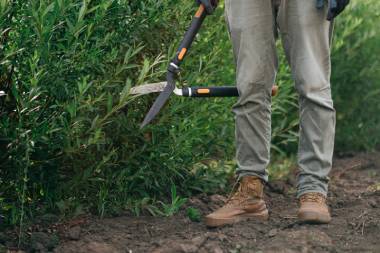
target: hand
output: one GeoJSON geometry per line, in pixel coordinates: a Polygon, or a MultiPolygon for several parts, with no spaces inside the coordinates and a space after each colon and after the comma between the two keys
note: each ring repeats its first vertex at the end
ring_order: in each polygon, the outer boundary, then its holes
{"type": "Polygon", "coordinates": [[[218,4],[218,0],[196,0],[198,4],[203,4],[206,10],[207,14],[209,14],[209,15],[213,13],[216,8],[218,4]]]}
{"type": "Polygon", "coordinates": [[[327,20],[331,21],[332,20],[336,17],[342,12],[343,12],[346,7],[350,2],[350,0],[330,0],[329,9],[327,17],[327,20]]]}

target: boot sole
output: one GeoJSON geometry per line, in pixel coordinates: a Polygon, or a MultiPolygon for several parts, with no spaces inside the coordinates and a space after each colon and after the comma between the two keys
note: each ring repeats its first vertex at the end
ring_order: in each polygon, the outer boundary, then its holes
{"type": "Polygon", "coordinates": [[[264,221],[268,220],[269,217],[268,210],[266,209],[258,213],[249,213],[236,216],[229,218],[224,219],[220,218],[210,218],[206,217],[205,219],[205,223],[207,227],[213,228],[222,226],[227,225],[229,225],[244,221],[251,219],[259,220],[264,221]]]}
{"type": "Polygon", "coordinates": [[[326,215],[314,212],[303,212],[305,213],[300,213],[298,214],[298,218],[302,223],[315,224],[326,224],[330,223],[331,219],[332,218],[328,215],[326,215]]]}

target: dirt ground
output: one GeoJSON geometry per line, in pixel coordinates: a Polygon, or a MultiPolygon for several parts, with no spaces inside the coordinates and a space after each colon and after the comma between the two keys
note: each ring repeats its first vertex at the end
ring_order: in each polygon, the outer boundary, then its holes
{"type": "MultiPolygon", "coordinates": [[[[208,229],[204,224],[190,221],[185,212],[181,211],[178,215],[169,218],[155,217],[119,217],[100,220],[93,218],[84,218],[73,221],[67,224],[60,230],[58,246],[51,246],[49,251],[59,253],[109,253],[152,252],[156,253],[179,252],[187,253],[196,252],[230,253],[247,252],[277,253],[314,252],[380,252],[380,153],[345,156],[335,159],[328,201],[332,212],[333,219],[330,225],[304,225],[299,223],[296,218],[297,202],[294,195],[295,179],[291,177],[285,181],[272,182],[266,189],[266,199],[270,209],[270,220],[266,222],[251,221],[215,229],[208,229]]],[[[187,206],[199,209],[203,215],[223,204],[225,198],[219,195],[211,196],[197,196],[188,201],[187,206]]],[[[35,252],[48,252],[50,238],[46,239],[42,231],[33,236],[38,240],[31,245],[35,252]]]]}

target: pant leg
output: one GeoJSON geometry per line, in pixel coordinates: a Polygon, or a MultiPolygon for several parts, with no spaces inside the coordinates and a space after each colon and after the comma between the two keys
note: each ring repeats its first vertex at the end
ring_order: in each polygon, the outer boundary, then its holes
{"type": "Polygon", "coordinates": [[[270,154],[271,122],[271,89],[275,80],[277,65],[277,59],[274,34],[273,32],[274,28],[272,1],[264,0],[226,0],[226,17],[232,41],[236,63],[237,77],[237,85],[240,96],[237,103],[233,106],[233,111],[235,115],[236,129],[237,161],[238,165],[237,174],[239,177],[249,175],[257,176],[266,181],[268,180],[268,174],[266,169],[269,162],[270,154]]]}
{"type": "Polygon", "coordinates": [[[300,116],[300,135],[298,157],[298,162],[300,170],[298,181],[298,196],[308,192],[319,192],[326,195],[328,190],[328,175],[331,169],[334,146],[335,126],[335,112],[331,95],[330,80],[331,71],[330,52],[330,24],[326,19],[327,8],[319,10],[315,8],[315,0],[282,0],[279,13],[279,26],[287,56],[291,66],[296,88],[299,94],[300,116]]]}

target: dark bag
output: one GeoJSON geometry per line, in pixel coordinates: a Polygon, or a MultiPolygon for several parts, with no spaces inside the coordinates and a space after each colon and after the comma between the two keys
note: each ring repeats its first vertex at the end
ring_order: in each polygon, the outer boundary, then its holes
{"type": "MultiPolygon", "coordinates": [[[[327,18],[327,20],[331,21],[332,20],[337,17],[340,13],[342,13],[350,2],[350,0],[329,0],[329,8],[327,18]]],[[[325,0],[317,0],[317,8],[319,8],[319,9],[324,7],[325,0]]]]}

